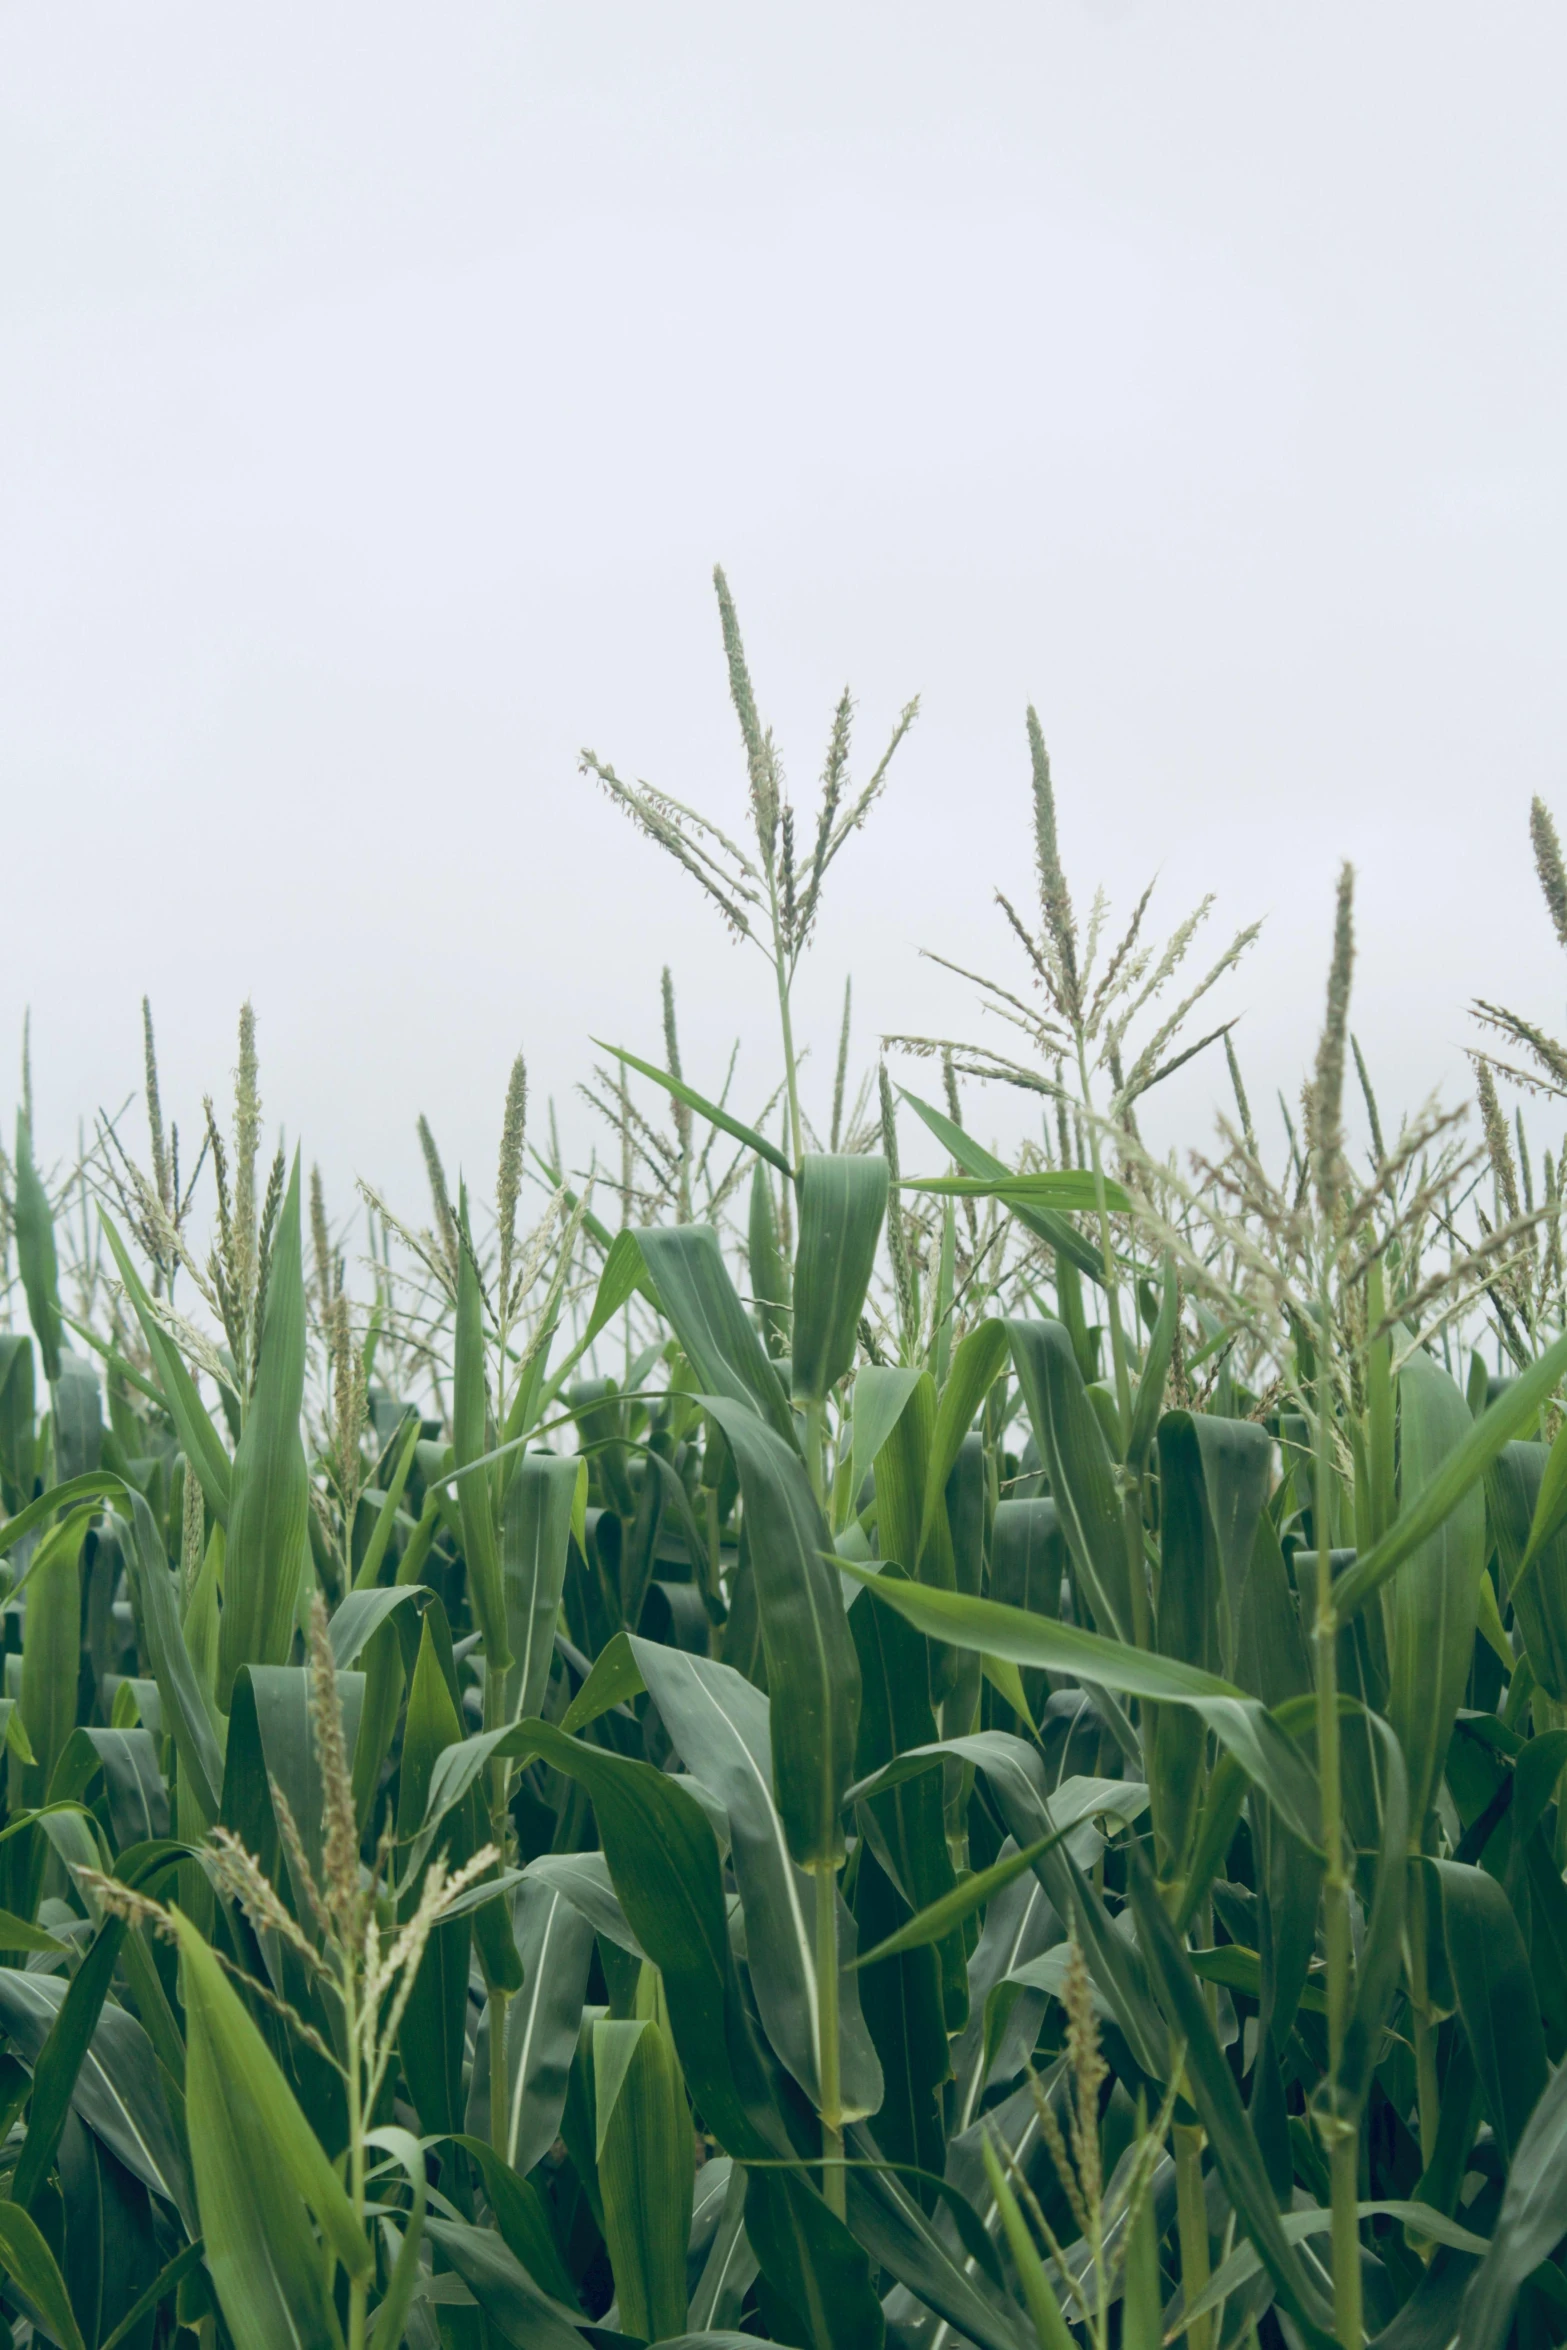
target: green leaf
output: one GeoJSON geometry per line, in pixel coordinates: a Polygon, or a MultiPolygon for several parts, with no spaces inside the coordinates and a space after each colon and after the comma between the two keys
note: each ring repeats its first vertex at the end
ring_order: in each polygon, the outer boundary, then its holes
{"type": "MultiPolygon", "coordinates": [[[[1072,1212],[1095,1212],[1099,1203],[1095,1179],[1090,1171],[1064,1169],[1025,1174],[1011,1171],[995,1176],[948,1176],[928,1178],[900,1177],[900,1188],[926,1194],[966,1198],[996,1198],[1009,1207],[1072,1212]]],[[[1112,1213],[1131,1213],[1131,1201],[1122,1186],[1107,1178],[1104,1182],[1105,1204],[1112,1213]]]]}
{"type": "MultiPolygon", "coordinates": [[[[899,1093],[968,1176],[1006,1183],[1017,1181],[1017,1173],[973,1140],[961,1126],[904,1087],[899,1093]]],[[[1056,1211],[1020,1203],[1010,1206],[1015,1218],[1101,1287],[1105,1284],[1102,1254],[1056,1211]]]]}
{"type": "Polygon", "coordinates": [[[422,1424],[417,1413],[411,1413],[390,1481],[384,1493],[362,1558],[354,1576],[354,1589],[358,1591],[374,1588],[377,1584],[422,1432],[422,1424]]]}
{"type": "Polygon", "coordinates": [[[1489,2119],[1507,2160],[1514,2156],[1549,2077],[1543,2031],[1529,1960],[1512,1906],[1501,1886],[1486,1871],[1454,1862],[1429,1860],[1424,1863],[1439,1888],[1448,1965],[1489,2119]]]}
{"type": "Polygon", "coordinates": [[[1073,2338],[1047,2276],[1043,2261],[1002,2167],[988,2132],[980,2138],[986,2173],[1041,2350],[1073,2350],[1073,2338]]]}
{"type": "Polygon", "coordinates": [[[112,1222],[105,1214],[100,1221],[125,1290],[136,1313],[162,1393],[188,1462],[194,1467],[207,1502],[219,1524],[227,1526],[232,1478],[230,1458],[199,1397],[196,1385],[171,1337],[156,1315],[152,1302],[112,1222]]]}
{"type": "Polygon", "coordinates": [[[716,1232],[708,1225],[690,1225],[642,1231],[638,1237],[644,1260],[668,1320],[703,1389],[729,1398],[766,1424],[792,1450],[795,1446],[793,1417],[781,1383],[723,1263],[716,1232]]]}
{"type": "Polygon", "coordinates": [[[771,1185],[765,1166],[759,1162],[753,1169],[750,1197],[747,1242],[747,1261],[752,1301],[768,1354],[775,1357],[788,1351],[792,1301],[791,1270],[781,1251],[771,1185]]]}
{"type": "MultiPolygon", "coordinates": [[[[188,2220],[194,2219],[185,2164],[171,2126],[153,2045],[141,2022],[109,2000],[102,2005],[71,2082],[70,2102],[81,2119],[143,2184],[175,2205],[188,2220]]],[[[0,2022],[23,2062],[36,2067],[59,2026],[64,2005],[74,1988],[59,1977],[0,1968],[0,2022]]],[[[121,1960],[129,1969],[142,1945],[130,1936],[119,1943],[121,1960]]],[[[69,2039],[56,2044],[61,2074],[67,2069],[72,2051],[69,2039]]],[[[122,1860],[122,1871],[132,1879],[140,1872],[122,1860]]],[[[85,1997],[75,2012],[78,2025],[84,2012],[85,1997]]]]}
{"type": "Polygon", "coordinates": [[[500,1555],[509,1648],[514,1661],[506,1686],[505,1719],[541,1712],[553,1657],[553,1646],[566,1574],[574,1511],[587,1486],[587,1463],[578,1457],[531,1451],[517,1458],[502,1512],[500,1555]]]}
{"type": "Polygon", "coordinates": [[[940,1391],[930,1446],[920,1524],[919,1553],[922,1558],[944,1509],[947,1484],[977,1413],[1008,1357],[1009,1343],[1005,1323],[989,1318],[968,1332],[954,1351],[945,1384],[940,1391]]]}
{"type": "MultiPolygon", "coordinates": [[[[819,1880],[793,1862],[772,1791],[771,1700],[731,1667],[637,1638],[629,1643],[640,1676],[686,1769],[725,1807],[731,1838],[731,1858],[745,1918],[752,1989],[769,2043],[814,2103],[819,2104],[819,2039],[815,1926],[819,1880]]],[[[854,1923],[834,1890],[839,1909],[840,1997],[840,2086],[845,2114],[850,2120],[879,2110],[883,2085],[853,1977],[854,1923]]]]}
{"type": "Polygon", "coordinates": [[[225,1711],[235,1675],[243,1663],[282,1665],[291,1645],[308,1563],[309,1478],[300,1428],[305,1366],[305,1305],[301,1253],[299,1156],[296,1152],[271,1256],[256,1379],[233,1464],[226,1543],[217,1696],[225,1711]]]}
{"type": "MultiPolygon", "coordinates": [[[[507,2247],[539,2286],[567,2309],[574,2309],[578,2298],[557,2246],[554,2225],[541,2195],[529,2179],[507,2163],[487,2140],[461,2133],[452,2139],[481,2170],[485,2194],[507,2247]]],[[[576,2047],[576,2022],[574,2017],[572,2046],[576,2047]]]]}
{"type": "Polygon", "coordinates": [[[878,1156],[807,1154],[799,1175],[799,1226],[793,1282],[792,1393],[799,1400],[821,1403],[854,1364],[858,1332],[887,1204],[888,1172],[886,1160],[878,1156]]]}
{"type": "Polygon", "coordinates": [[[133,1541],[125,1547],[127,1567],[163,1709],[163,1728],[174,1740],[183,1785],[190,1787],[207,1823],[215,1822],[220,1814],[224,1761],[207,1698],[186,1646],[177,1609],[174,1579],[167,1568],[162,1543],[146,1499],[138,1492],[125,1488],[131,1509],[133,1541]]]}
{"type": "Polygon", "coordinates": [[[1167,1256],[1164,1263],[1159,1311],[1150,1337],[1134,1398],[1126,1451],[1127,1465],[1140,1473],[1152,1444],[1162,1411],[1164,1393],[1179,1323],[1180,1287],[1173,1260],[1167,1256]]]}
{"type": "Polygon", "coordinates": [[[36,2062],[28,2129],[12,2180],[11,2198],[24,2208],[30,2206],[53,2160],[84,2057],[95,2032],[112,1980],[125,1929],[122,1922],[111,1919],[104,1924],[71,1984],[54,2026],[36,2062]]]}
{"type": "MultiPolygon", "coordinates": [[[[523,1976],[523,1987],[508,2000],[506,2010],[507,2110],[504,2126],[505,2159],[515,2172],[528,2174],[557,2140],[593,1953],[594,1927],[563,1891],[543,1881],[525,1880],[511,1901],[513,1928],[523,1976]]],[[[473,2091],[482,2093],[488,2126],[488,2082],[475,2062],[473,2091]]],[[[479,2134],[476,2101],[470,2102],[470,2130],[479,2134]]],[[[484,2132],[495,2143],[493,2127],[484,2132]]],[[[551,2291],[557,2287],[539,2275],[551,2291]]]]}
{"type": "Polygon", "coordinates": [[[734,1456],[742,1493],[750,1558],[756,1586],[770,1697],[774,1787],[792,1856],[803,1867],[834,1865],[843,1853],[840,1807],[853,1767],[860,1690],[858,1659],[845,1617],[839,1576],[828,1562],[828,1535],[798,1455],[744,1408],[726,1397],[705,1395],[697,1399],[718,1423],[734,1456]]]}
{"type": "Polygon", "coordinates": [[[336,1668],[340,1673],[354,1667],[364,1649],[398,1608],[420,1596],[420,1587],[411,1584],[353,1589],[345,1596],[329,1622],[329,1639],[336,1668]]]}
{"type": "Polygon", "coordinates": [[[340,2179],[306,2121],[264,2041],[197,1928],[176,1909],[172,1914],[181,1952],[187,2027],[186,2116],[208,2270],[236,2350],[282,2350],[303,2341],[334,2345],[340,2338],[325,2271],[306,2212],[313,2212],[334,2252],[356,2276],[369,2274],[374,2257],[340,2179]]]}
{"type": "Polygon", "coordinates": [[[855,1961],[857,1967],[866,1967],[903,1952],[937,1942],[1020,1875],[1033,1870],[1036,1862],[1070,1830],[1062,1828],[980,1871],[961,1879],[949,1894],[914,1915],[902,1928],[855,1961]]]}
{"type": "Polygon", "coordinates": [[[1432,1535],[1513,1439],[1534,1420],[1567,1371],[1567,1338],[1565,1334],[1504,1390],[1422,1488],[1406,1498],[1390,1531],[1338,1579],[1334,1589],[1335,1610],[1342,1624],[1432,1535]]]}
{"type": "Polygon", "coordinates": [[[650,1079],[713,1126],[745,1145],[787,1177],[793,1179],[794,1171],[787,1157],[765,1137],[664,1070],[642,1060],[622,1049],[595,1038],[590,1041],[642,1075],[650,1079]]]}
{"type": "Polygon", "coordinates": [[[1466,2350],[1500,2350],[1507,2336],[1516,2299],[1523,2282],[1553,2251],[1567,2229],[1567,2068],[1565,2064],[1552,2075],[1517,2142],[1489,2246],[1467,2290],[1459,2338],[1466,2350]]]}
{"type": "Polygon", "coordinates": [[[929,1637],[1012,1661],[1063,1673],[1127,1695],[1189,1706],[1205,1721],[1274,1804],[1300,1839],[1314,1847],[1321,1841],[1320,1802],[1314,1776],[1300,1749],[1258,1701],[1247,1698],[1222,1679],[1192,1666],[993,1601],[905,1582],[840,1557],[835,1562],[842,1572],[865,1584],[879,1602],[895,1609],[929,1637]]]}
{"type": "Polygon", "coordinates": [[[1100,1633],[1128,1644],[1132,1637],[1132,1597],[1128,1577],[1126,1530],[1116,1491],[1112,1459],[1073,1352],[1070,1335],[1062,1322],[1009,1321],[1006,1325],[1016,1370],[1081,1590],[1100,1633]]]}
{"type": "Polygon", "coordinates": [[[701,1805],[670,1774],[574,1739],[542,1721],[526,1721],[503,1733],[485,1734],[446,1749],[433,1772],[416,1858],[492,1756],[502,1754],[523,1762],[538,1756],[580,1783],[591,1801],[614,1888],[630,1930],[661,1972],[681,2061],[704,2120],[730,2153],[768,2159],[789,2149],[767,2088],[732,1956],[717,1841],[701,1805]]]}
{"type": "Polygon", "coordinates": [[[672,2048],[656,2019],[600,2020],[592,2027],[598,2177],[622,2327],[651,2341],[680,2331],[687,2318],[686,2250],[690,2232],[694,2151],[691,2119],[672,2048]]]}
{"type": "Polygon", "coordinates": [[[838,2220],[807,2181],[798,2174],[758,2168],[749,2173],[745,2225],[767,2281],[784,2297],[814,2350],[881,2350],[885,2330],[883,2313],[872,2282],[866,2252],[843,2222],[838,2220]]]}
{"type": "Polygon", "coordinates": [[[1148,1869],[1134,1847],[1130,1865],[1131,1902],[1137,1921],[1139,1943],[1170,2028],[1186,2042],[1186,2073],[1229,2199],[1272,2279],[1281,2304],[1316,2350],[1331,2350],[1334,2315],[1306,2274],[1284,2231],[1260,2151],[1242,2106],[1236,2084],[1210,2021],[1201,1990],[1148,1869]]]}
{"type": "MultiPolygon", "coordinates": [[[[1402,1744],[1408,1768],[1410,1808],[1417,1831],[1432,1800],[1473,1657],[1480,1580],[1485,1571],[1486,1539],[1484,1494],[1477,1476],[1425,1540],[1406,1554],[1391,1593],[1388,1611],[1391,1677],[1386,1712],[1402,1744]]],[[[1420,1495],[1439,1479],[1477,1433],[1462,1392],[1433,1359],[1416,1351],[1399,1375],[1401,1469],[1405,1492],[1420,1495]]]]}
{"type": "Polygon", "coordinates": [[[60,1375],[61,1320],[53,1220],[46,1191],[33,1163],[29,1122],[25,1111],[17,1111],[13,1209],[19,1267],[33,1331],[38,1339],[46,1379],[53,1385],[60,1375]]]}
{"type": "Polygon", "coordinates": [[[36,1790],[34,1801],[40,1801],[75,1723],[81,1642],[81,1592],[79,1558],[91,1511],[80,1508],[42,1537],[29,1568],[20,1697],[21,1719],[36,1762],[26,1768],[25,1783],[36,1790]]]}
{"type": "Polygon", "coordinates": [[[515,2350],[581,2350],[580,2314],[555,2301],[539,2287],[496,2230],[431,2216],[426,2219],[425,2232],[438,2245],[477,2301],[491,2335],[515,2350]]]}
{"type": "Polygon", "coordinates": [[[1383,2030],[1399,1987],[1412,1821],[1407,1779],[1399,1742],[1389,1726],[1375,1716],[1365,1717],[1381,1751],[1379,1776],[1382,1800],[1382,1821],[1375,1890],[1355,1969],[1354,2002],[1331,2095],[1340,2118],[1358,2120],[1382,2051],[1383,2030]]]}
{"type": "Polygon", "coordinates": [[[1555,1499],[1546,1488],[1554,1470],[1557,1487],[1567,1491],[1567,1451],[1560,1432],[1551,1450],[1536,1441],[1520,1441],[1505,1445],[1486,1476],[1486,1498],[1505,1583],[1536,1684],[1558,1703],[1567,1701],[1567,1516],[1559,1518],[1555,1499]]]}
{"type": "Polygon", "coordinates": [[[917,1367],[866,1365],[858,1370],[853,1387],[852,1472],[856,1498],[878,1457],[890,1440],[913,1394],[927,1374],[917,1367]]]}
{"type": "MultiPolygon", "coordinates": [[[[417,1971],[400,2030],[399,2047],[408,2084],[423,2131],[432,2135],[461,2128],[463,2120],[462,2088],[472,1928],[466,1918],[440,1922],[431,1933],[417,1971]]],[[[397,1826],[401,1838],[411,1837],[424,1817],[429,1789],[440,1756],[461,1740],[462,1724],[439,1656],[433,1608],[425,1619],[411,1681],[401,1753],[397,1826]]],[[[404,1875],[401,1888],[405,1907],[418,1878],[418,1861],[404,1875]]]]}
{"type": "Polygon", "coordinates": [[[24,2208],[12,2201],[0,2201],[0,2265],[64,2350],[85,2350],[82,2336],[52,2250],[24,2208]]]}

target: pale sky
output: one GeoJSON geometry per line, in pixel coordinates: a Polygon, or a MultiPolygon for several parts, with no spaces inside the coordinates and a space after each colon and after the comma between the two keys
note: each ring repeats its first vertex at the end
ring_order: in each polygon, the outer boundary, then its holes
{"type": "MultiPolygon", "coordinates": [[[[1027,0],[1025,5],[572,5],[77,5],[0,14],[0,673],[6,714],[0,1041],[31,1011],[42,1151],[138,1083],[140,994],[152,994],[175,1114],[227,1085],[239,999],[256,1001],[267,1107],[326,1169],[338,1207],[361,1170],[418,1209],[417,1111],[487,1192],[507,1066],[519,1045],[582,1158],[594,1130],[569,1095],[598,1034],[656,1054],[658,969],[673,964],[692,1081],[713,1088],[738,1032],[744,1105],[777,1076],[766,972],[574,769],[580,744],[739,827],[745,791],[708,577],[724,561],[797,797],[810,806],[837,691],[855,687],[861,773],[911,692],[925,705],[883,808],[836,869],[800,1010],[821,1098],[844,973],[854,971],[862,1048],[884,1029],[977,1030],[977,1014],[922,946],[1026,984],[990,894],[1028,889],[1026,702],[1042,713],[1081,910],[1101,878],[1125,907],[1156,869],[1168,923],[1211,888],[1214,936],[1261,915],[1264,937],[1224,1001],[1255,1096],[1296,1084],[1316,1034],[1337,860],[1360,868],[1356,1021],[1389,1112],[1462,1079],[1468,998],[1485,992],[1560,1027],[1567,976],[1532,883],[1526,811],[1539,790],[1567,823],[1567,272],[1567,17],[1552,3],[1027,0]]],[[[1148,1123],[1202,1143],[1223,1061],[1182,1075],[1148,1123]]]]}

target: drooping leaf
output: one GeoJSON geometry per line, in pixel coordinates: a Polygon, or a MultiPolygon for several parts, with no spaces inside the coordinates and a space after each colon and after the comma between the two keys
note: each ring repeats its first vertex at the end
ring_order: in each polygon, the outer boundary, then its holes
{"type": "Polygon", "coordinates": [[[792,1393],[800,1400],[822,1402],[853,1364],[859,1327],[887,1203],[888,1163],[878,1156],[806,1154],[799,1175],[799,1227],[793,1280],[792,1393]]]}

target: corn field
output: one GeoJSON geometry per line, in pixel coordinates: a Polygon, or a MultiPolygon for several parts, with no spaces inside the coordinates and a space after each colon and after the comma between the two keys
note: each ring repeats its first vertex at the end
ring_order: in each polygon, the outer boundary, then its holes
{"type": "MultiPolygon", "coordinates": [[[[233,1105],[182,1138],[161,1104],[151,1009],[139,1097],[50,1168],[35,1137],[28,1063],[4,1187],[0,1426],[7,1772],[0,1842],[0,2267],[11,2338],[102,2350],[195,2337],[202,2350],[540,2350],[772,2341],[822,2350],[1227,2350],[1230,2344],[1497,2350],[1567,2341],[1567,1431],[1561,1169],[1529,1136],[1567,1092],[1567,1050],[1524,1012],[1474,1006],[1474,1105],[1386,1119],[1352,1032],[1353,876],[1325,921],[1322,1038],[1276,1164],[1261,1147],[1230,1030],[1202,1016],[1255,934],[1199,954],[1206,905],[1157,938],[1149,904],[1077,914],[1039,722],[1019,738],[1018,843],[1035,895],[998,904],[1003,981],[961,974],[1006,1045],[887,1036],[861,1072],[848,1003],[822,1098],[810,1099],[791,997],[837,857],[875,812],[915,705],[859,782],[848,693],[832,717],[818,809],[795,817],[721,573],[716,580],[746,809],[733,831],[585,752],[583,770],[776,981],[775,1091],[756,1102],[687,1082],[667,973],[661,1058],[605,1047],[576,1108],[598,1135],[585,1171],[537,1136],[520,1057],[503,1096],[494,1200],[453,1188],[422,1120],[429,1203],[329,1202],[298,1153],[267,1158],[255,1020],[242,1012],[233,1105]],[[1200,1052],[1223,1100],[1207,1155],[1160,1158],[1141,1137],[1142,1097],[1200,1052]],[[985,1145],[1001,1086],[1034,1139],[1004,1159],[985,1145]]],[[[1548,919],[1567,952],[1567,879],[1549,812],[1535,803],[1531,849],[1548,919]]]]}

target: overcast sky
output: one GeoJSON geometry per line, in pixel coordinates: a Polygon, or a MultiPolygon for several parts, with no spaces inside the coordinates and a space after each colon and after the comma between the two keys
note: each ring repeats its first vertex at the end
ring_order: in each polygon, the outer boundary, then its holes
{"type": "MultiPolygon", "coordinates": [[[[739,827],[745,792],[709,580],[722,559],[797,796],[812,799],[835,695],[853,683],[862,771],[911,692],[924,706],[881,811],[835,872],[801,1006],[820,1099],[844,974],[854,972],[861,1046],[886,1029],[976,1030],[968,995],[921,947],[1024,984],[990,893],[1028,887],[1027,701],[1049,737],[1074,888],[1129,904],[1156,869],[1167,922],[1212,889],[1214,934],[1264,916],[1263,940],[1224,1000],[1255,1095],[1296,1085],[1318,1022],[1337,860],[1357,862],[1361,950],[1354,1018],[1388,1107],[1462,1084],[1468,998],[1486,992],[1559,1026],[1567,977],[1531,880],[1526,811],[1539,790],[1566,816],[1567,17],[1552,3],[1025,0],[1019,5],[523,5],[74,5],[0,13],[0,674],[5,714],[0,1040],[31,1006],[43,1149],[137,1084],[139,996],[152,994],[175,1114],[227,1085],[239,1000],[256,1001],[267,1109],[324,1164],[339,1204],[362,1170],[417,1207],[416,1112],[488,1191],[506,1067],[520,1045],[582,1156],[593,1127],[569,1097],[599,1035],[656,1052],[658,969],[674,966],[690,1076],[712,1087],[741,1032],[740,1098],[759,1100],[777,1075],[765,970],[575,770],[581,744],[739,827]]],[[[1224,1073],[1205,1061],[1169,1086],[1160,1131],[1201,1142],[1224,1073]]]]}

